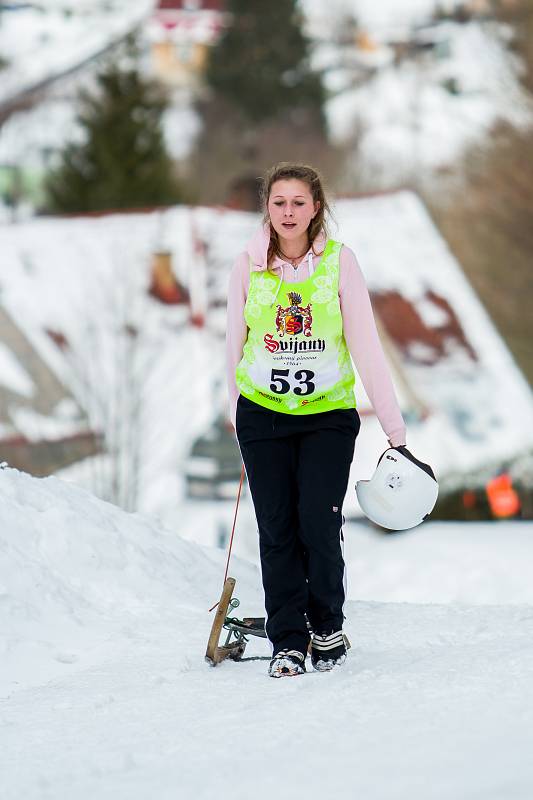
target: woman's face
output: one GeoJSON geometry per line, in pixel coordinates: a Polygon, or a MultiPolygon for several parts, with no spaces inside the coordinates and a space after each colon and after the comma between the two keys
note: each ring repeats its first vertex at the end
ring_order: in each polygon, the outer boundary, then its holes
{"type": "Polygon", "coordinates": [[[281,179],[273,183],[268,200],[268,212],[271,223],[280,238],[293,242],[301,239],[307,246],[307,230],[312,219],[317,215],[320,204],[317,200],[315,204],[308,184],[297,179],[281,179]]]}

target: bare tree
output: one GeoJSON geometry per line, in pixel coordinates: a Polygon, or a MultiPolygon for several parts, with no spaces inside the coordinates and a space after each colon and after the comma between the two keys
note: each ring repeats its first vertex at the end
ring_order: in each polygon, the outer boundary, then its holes
{"type": "Polygon", "coordinates": [[[72,340],[68,358],[72,372],[73,386],[80,402],[86,410],[92,427],[103,434],[106,449],[105,456],[92,460],[91,487],[95,494],[128,510],[135,510],[138,502],[146,388],[154,364],[149,336],[144,327],[147,298],[138,289],[132,276],[137,272],[126,252],[117,246],[113,254],[113,267],[103,281],[100,275],[88,290],[88,295],[93,298],[82,314],[84,318],[72,340]]]}

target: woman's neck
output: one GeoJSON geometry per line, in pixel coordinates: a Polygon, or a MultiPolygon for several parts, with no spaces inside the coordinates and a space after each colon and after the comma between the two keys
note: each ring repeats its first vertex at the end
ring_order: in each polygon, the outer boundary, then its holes
{"type": "Polygon", "coordinates": [[[305,235],[300,238],[295,240],[289,240],[279,237],[279,247],[284,256],[290,259],[296,259],[304,256],[309,248],[309,241],[307,235],[305,235]]]}

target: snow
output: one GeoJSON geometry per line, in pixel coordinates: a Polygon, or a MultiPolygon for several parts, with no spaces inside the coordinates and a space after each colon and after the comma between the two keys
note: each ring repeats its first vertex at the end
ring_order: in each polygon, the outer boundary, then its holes
{"type": "MultiPolygon", "coordinates": [[[[359,796],[369,800],[447,800],[484,798],[526,800],[533,790],[530,748],[533,719],[533,630],[532,591],[525,580],[525,565],[533,556],[533,524],[508,523],[489,525],[426,525],[410,534],[387,536],[349,525],[346,534],[354,553],[360,550],[358,573],[350,556],[349,577],[354,587],[346,607],[346,630],[353,644],[346,664],[335,672],[274,681],[266,677],[266,660],[225,663],[213,670],[202,661],[212,617],[207,610],[219,594],[225,554],[180,539],[181,529],[165,530],[151,517],[127,514],[56,478],[39,480],[8,469],[0,471],[0,589],[1,669],[0,768],[3,800],[58,798],[144,799],[233,797],[242,800],[297,796],[305,785],[305,797],[359,796]],[[479,597],[469,568],[477,561],[486,581],[479,597]]],[[[243,614],[263,613],[257,566],[235,557],[232,564],[243,614]]],[[[255,639],[248,646],[246,656],[268,657],[267,642],[255,639]]]]}
{"type": "Polygon", "coordinates": [[[13,424],[18,433],[22,435],[29,442],[46,440],[51,441],[62,439],[65,437],[74,436],[80,433],[80,420],[77,416],[70,419],[66,419],[59,415],[46,416],[38,413],[28,408],[22,406],[11,411],[11,417],[13,424]]]}
{"type": "Polygon", "coordinates": [[[0,386],[6,387],[12,391],[26,397],[33,397],[35,390],[35,386],[31,378],[12,352],[4,343],[0,341],[0,386]]]}
{"type": "MultiPolygon", "coordinates": [[[[338,200],[334,210],[341,240],[355,250],[371,292],[397,292],[413,304],[430,328],[438,325],[442,313],[437,304],[429,301],[428,291],[445,300],[459,321],[464,337],[475,353],[475,362],[458,340],[447,339],[445,352],[437,358],[434,366],[422,365],[414,359],[421,354],[412,349],[402,359],[403,373],[430,417],[421,423],[408,422],[408,441],[414,452],[425,452],[427,461],[435,465],[438,474],[471,469],[499,458],[505,459],[515,452],[533,446],[527,431],[533,423],[533,402],[530,389],[485,311],[443,240],[434,228],[429,215],[415,194],[407,191],[353,200],[338,200]],[[502,374],[515,376],[501,385],[502,374]],[[516,419],[524,423],[511,434],[516,419]]],[[[376,451],[363,428],[358,444],[359,466],[367,471],[366,478],[372,473],[374,464],[366,459],[376,451]]],[[[408,412],[410,404],[404,393],[403,409],[408,412]]]]}
{"type": "Polygon", "coordinates": [[[400,603],[427,603],[471,605],[533,605],[533,587],[531,576],[532,527],[530,523],[501,524],[497,522],[460,525],[456,523],[441,522],[420,526],[407,533],[395,534],[377,533],[375,528],[359,524],[349,525],[345,539],[345,559],[348,565],[348,598],[355,600],[359,599],[400,603]]]}
{"type": "Polygon", "coordinates": [[[11,115],[2,127],[0,138],[0,163],[14,167],[24,165],[25,170],[44,170],[51,154],[60,150],[67,140],[74,143],[82,141],[82,133],[76,121],[76,109],[71,99],[51,98],[43,101],[31,109],[11,115]]]}
{"type": "Polygon", "coordinates": [[[438,170],[455,164],[468,147],[482,146],[493,125],[503,120],[518,128],[530,125],[533,119],[532,100],[519,84],[524,67],[508,45],[512,33],[508,27],[491,20],[475,19],[467,24],[433,21],[432,15],[438,5],[453,9],[460,2],[438,3],[431,0],[338,0],[326,4],[317,0],[302,0],[301,4],[307,16],[307,28],[314,41],[312,64],[315,69],[324,71],[324,83],[330,95],[324,108],[332,141],[353,147],[353,178],[373,189],[424,179],[431,182],[438,170]],[[365,50],[356,41],[340,45],[339,37],[346,34],[342,27],[342,19],[355,18],[358,31],[369,39],[365,50]],[[409,52],[399,52],[397,62],[393,48],[400,43],[413,45],[409,52]],[[420,50],[414,46],[433,42],[433,50],[420,50]]]}
{"type": "Polygon", "coordinates": [[[20,93],[63,74],[92,58],[112,43],[122,38],[149,15],[153,7],[153,0],[145,0],[129,3],[124,0],[114,0],[114,2],[96,2],[86,3],[80,9],[80,4],[56,3],[49,2],[38,7],[28,7],[18,11],[3,12],[0,30],[0,46],[3,58],[9,63],[2,71],[0,103],[8,100],[20,93]]]}
{"type": "MultiPolygon", "coordinates": [[[[8,267],[2,277],[3,305],[15,320],[24,320],[24,333],[87,410],[94,430],[105,431],[112,451],[121,448],[134,430],[138,461],[134,508],[162,514],[172,522],[185,492],[181,476],[192,443],[226,407],[224,365],[225,299],[230,266],[259,222],[259,215],[222,209],[177,207],[145,214],[114,214],[98,218],[36,219],[2,228],[3,257],[8,267]],[[168,249],[178,278],[186,287],[198,282],[200,243],[206,243],[206,286],[197,286],[199,296],[207,292],[209,307],[205,329],[190,326],[188,307],[165,307],[148,297],[151,254],[168,249]],[[69,348],[61,353],[45,333],[46,328],[64,334],[69,348]],[[133,338],[123,334],[128,326],[138,332],[133,338]],[[117,409],[121,409],[122,422],[117,426],[117,409]]],[[[457,316],[466,340],[476,354],[476,362],[456,338],[447,338],[445,351],[435,360],[434,351],[416,340],[393,368],[401,406],[407,418],[409,444],[418,457],[432,464],[440,480],[452,473],[477,470],[533,449],[533,402],[530,388],[417,196],[409,191],[335,201],[331,234],[355,250],[371,292],[396,291],[412,303],[429,329],[442,325],[445,311],[428,297],[429,290],[445,300],[457,316]],[[412,392],[428,416],[422,417],[411,396],[412,392]]],[[[369,404],[359,380],[356,389],[358,406],[365,414],[350,481],[368,478],[387,442],[375,417],[368,416],[369,404]]],[[[96,491],[93,466],[72,468],[69,474],[96,491]]],[[[39,419],[34,416],[20,420],[35,437],[39,419]]],[[[209,522],[207,544],[213,544],[218,534],[209,522]]],[[[349,517],[358,514],[355,497],[348,507],[349,517]]]]}
{"type": "Polygon", "coordinates": [[[192,103],[183,97],[179,102],[175,95],[171,106],[165,113],[162,121],[166,147],[170,155],[177,160],[186,158],[192,150],[196,139],[201,130],[201,121],[199,115],[194,109],[192,103]]]}
{"type": "MultiPolygon", "coordinates": [[[[438,4],[438,0],[380,0],[378,4],[375,0],[331,0],[326,4],[321,0],[300,0],[300,5],[312,20],[320,21],[324,25],[331,25],[332,21],[342,15],[351,15],[362,25],[371,29],[389,28],[393,25],[398,26],[414,25],[426,21],[435,10],[438,4]]],[[[460,5],[459,0],[452,0],[447,3],[439,3],[450,8],[460,5]]]]}
{"type": "Polygon", "coordinates": [[[331,136],[336,142],[347,142],[357,137],[357,150],[353,153],[366,180],[373,186],[386,186],[454,163],[469,146],[481,144],[495,123],[503,120],[518,128],[531,124],[533,113],[531,100],[519,84],[521,63],[509,53],[508,44],[499,26],[473,23],[466,25],[447,23],[436,28],[433,37],[446,37],[450,53],[446,58],[420,55],[398,65],[390,64],[377,71],[355,88],[349,88],[334,95],[326,104],[326,113],[331,136]],[[459,94],[451,93],[446,87],[446,81],[454,81],[459,94]]]}
{"type": "MultiPolygon", "coordinates": [[[[72,143],[82,142],[85,135],[77,120],[76,93],[83,85],[93,91],[92,78],[87,71],[77,84],[74,80],[67,93],[61,93],[57,96],[52,92],[36,106],[11,115],[0,129],[0,166],[5,167],[20,167],[31,176],[31,180],[41,179],[49,168],[55,165],[57,154],[67,142],[72,143]]],[[[196,137],[201,127],[198,115],[194,110],[188,97],[181,93],[175,93],[170,106],[163,116],[162,127],[166,146],[171,156],[178,160],[186,157],[191,151],[196,137]]]]}
{"type": "MultiPolygon", "coordinates": [[[[2,229],[5,240],[4,259],[9,268],[2,277],[4,305],[14,319],[24,320],[24,332],[41,355],[78,396],[95,430],[105,430],[112,446],[119,447],[133,430],[140,441],[138,509],[161,511],[163,507],[175,508],[181,493],[180,473],[191,444],[225,405],[224,391],[220,388],[223,378],[224,309],[214,309],[206,330],[190,326],[188,307],[165,307],[147,296],[152,252],[169,249],[176,273],[181,282],[189,287],[197,274],[198,259],[194,254],[194,237],[210,242],[209,295],[224,300],[231,262],[257,223],[257,216],[220,210],[177,208],[151,214],[112,215],[98,219],[38,220],[2,229]],[[44,333],[45,328],[65,334],[69,348],[61,354],[44,333]],[[123,335],[126,324],[139,332],[133,339],[123,335]],[[117,425],[117,406],[121,406],[122,422],[117,425]]],[[[90,466],[80,479],[92,481],[94,472],[90,466]]]]}
{"type": "MultiPolygon", "coordinates": [[[[330,96],[324,108],[332,140],[353,149],[352,164],[347,166],[345,191],[350,191],[355,182],[375,188],[424,179],[432,183],[440,168],[452,166],[469,146],[481,146],[495,123],[501,120],[520,128],[531,124],[533,116],[531,101],[519,84],[523,66],[509,48],[510,28],[488,21],[475,20],[468,24],[432,23],[431,16],[437,4],[432,0],[335,0],[301,0],[308,30],[313,39],[312,66],[323,72],[324,83],[330,96]],[[367,50],[353,45],[341,47],[336,40],[347,14],[355,15],[361,30],[369,34],[373,49],[367,50]],[[433,54],[410,54],[399,66],[394,63],[393,43],[428,40],[439,43],[433,54]],[[446,89],[451,82],[460,91],[457,96],[446,89]]],[[[192,42],[203,27],[213,33],[211,12],[185,13],[187,24],[165,32],[149,0],[138,3],[92,1],[83,4],[47,3],[43,10],[34,8],[4,13],[0,36],[0,50],[11,63],[2,72],[0,103],[35,84],[45,84],[38,106],[12,114],[0,130],[0,164],[22,166],[28,191],[40,181],[68,140],[78,140],[81,132],[76,121],[76,89],[87,84],[99,53],[136,26],[141,25],[142,70],[153,76],[150,48],[157,36],[168,35],[192,42]],[[188,26],[193,18],[201,28],[188,26]],[[59,76],[51,88],[48,81],[59,76]]],[[[162,123],[170,153],[179,160],[188,158],[202,125],[194,106],[194,90],[174,93],[162,123]]],[[[453,1],[446,4],[449,9],[459,4],[453,1]]],[[[39,198],[32,194],[32,202],[38,204],[39,198]]]]}

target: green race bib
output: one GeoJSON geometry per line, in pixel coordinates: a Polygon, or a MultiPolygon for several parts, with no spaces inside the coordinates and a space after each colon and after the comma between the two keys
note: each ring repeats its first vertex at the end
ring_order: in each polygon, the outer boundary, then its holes
{"type": "Polygon", "coordinates": [[[356,404],[353,390],[355,379],[349,352],[343,334],[342,318],[338,293],[340,242],[328,240],[318,267],[311,277],[299,283],[282,283],[275,300],[279,278],[268,272],[251,272],[249,291],[244,313],[249,330],[242,358],[236,369],[236,383],[241,394],[259,405],[284,413],[297,414],[308,414],[343,408],[354,408],[356,404]]]}

